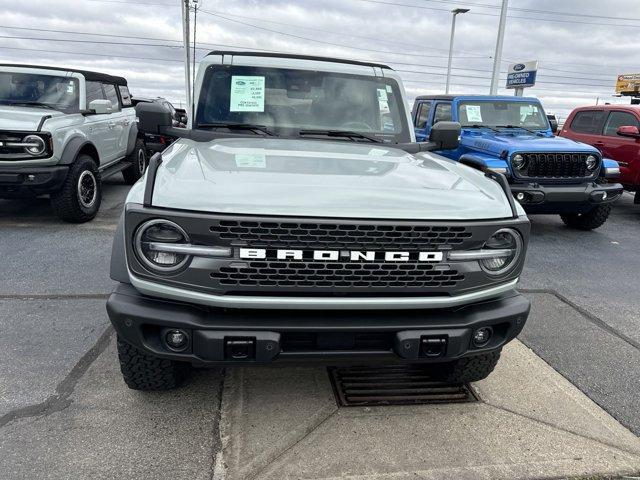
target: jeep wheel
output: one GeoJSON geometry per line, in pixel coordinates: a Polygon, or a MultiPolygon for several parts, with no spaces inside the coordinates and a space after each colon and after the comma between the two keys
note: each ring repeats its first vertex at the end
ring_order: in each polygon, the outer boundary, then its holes
{"type": "Polygon", "coordinates": [[[181,385],[186,378],[189,370],[189,364],[160,358],[146,353],[129,344],[118,337],[117,342],[118,356],[123,377],[125,382],[130,389],[145,391],[157,391],[173,389],[181,385]]]}
{"type": "Polygon", "coordinates": [[[100,207],[102,194],[100,176],[94,161],[92,157],[83,154],[78,157],[71,167],[61,190],[51,196],[51,203],[54,211],[58,217],[65,221],[73,223],[83,223],[92,220],[96,215],[100,207]]]}
{"type": "Polygon", "coordinates": [[[560,215],[562,220],[568,227],[586,231],[595,229],[601,226],[606,222],[611,210],[611,204],[607,204],[605,205],[600,205],[586,213],[582,214],[564,214],[560,215]]]}
{"type": "Polygon", "coordinates": [[[458,384],[474,382],[484,379],[493,371],[500,357],[500,350],[493,352],[467,357],[435,367],[439,369],[436,375],[438,379],[447,383],[458,384]]]}
{"type": "Polygon", "coordinates": [[[132,185],[136,183],[143,175],[146,169],[148,163],[145,142],[141,139],[137,139],[134,150],[130,153],[126,159],[126,161],[131,162],[131,166],[122,171],[125,183],[132,185]]]}

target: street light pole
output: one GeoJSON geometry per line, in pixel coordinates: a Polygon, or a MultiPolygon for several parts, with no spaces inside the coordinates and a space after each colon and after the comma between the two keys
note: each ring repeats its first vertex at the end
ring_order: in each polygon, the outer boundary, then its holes
{"type": "Polygon", "coordinates": [[[500,17],[498,34],[495,51],[492,77],[490,89],[490,95],[496,95],[498,87],[503,44],[506,22],[508,4],[508,0],[502,0],[502,4],[500,17]]]}
{"type": "Polygon", "coordinates": [[[451,72],[454,40],[455,29],[456,17],[459,14],[465,13],[469,11],[469,9],[458,8],[451,11],[453,12],[452,21],[450,39],[449,52],[447,72],[446,81],[445,93],[448,94],[449,93],[451,72]]]}
{"type": "Polygon", "coordinates": [[[190,51],[189,46],[190,40],[189,13],[189,0],[181,0],[182,14],[183,37],[185,56],[185,63],[184,67],[185,71],[185,81],[186,109],[190,117],[192,115],[191,108],[191,77],[190,72],[191,68],[190,61],[190,51]]]}

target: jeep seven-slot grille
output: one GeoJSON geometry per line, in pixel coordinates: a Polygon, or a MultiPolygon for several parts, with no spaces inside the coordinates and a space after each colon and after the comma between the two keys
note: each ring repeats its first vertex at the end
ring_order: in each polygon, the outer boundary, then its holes
{"type": "Polygon", "coordinates": [[[404,248],[421,249],[435,249],[443,247],[454,247],[461,244],[473,235],[465,227],[457,226],[396,225],[370,224],[295,223],[223,220],[216,225],[210,227],[210,231],[216,234],[221,240],[232,245],[248,245],[252,247],[333,249],[338,248],[363,248],[369,250],[399,250],[404,248]]]}
{"type": "Polygon", "coordinates": [[[589,154],[567,153],[521,153],[525,161],[525,165],[523,169],[514,169],[517,175],[521,177],[531,178],[552,179],[577,178],[587,178],[593,176],[596,170],[592,171],[587,170],[586,159],[589,154]]]}
{"type": "Polygon", "coordinates": [[[267,288],[316,287],[346,289],[389,288],[453,288],[466,277],[457,271],[449,268],[443,270],[437,269],[434,264],[420,263],[357,263],[337,261],[331,262],[259,261],[261,262],[250,262],[244,266],[224,266],[217,272],[212,272],[210,276],[218,280],[220,285],[235,289],[231,287],[262,287],[267,288]]]}

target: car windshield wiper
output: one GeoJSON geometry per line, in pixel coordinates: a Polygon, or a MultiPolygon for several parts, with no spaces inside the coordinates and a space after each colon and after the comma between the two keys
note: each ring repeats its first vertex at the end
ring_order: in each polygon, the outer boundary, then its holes
{"type": "Polygon", "coordinates": [[[249,130],[261,132],[269,136],[275,136],[276,134],[267,127],[263,125],[259,125],[247,123],[220,122],[212,122],[210,123],[198,123],[196,128],[223,128],[241,130],[249,130]]]}
{"type": "Polygon", "coordinates": [[[486,128],[499,133],[499,130],[490,126],[481,124],[474,124],[472,125],[466,125],[463,127],[461,128],[471,128],[475,129],[486,128]]]}
{"type": "Polygon", "coordinates": [[[355,141],[355,139],[362,139],[377,143],[383,143],[384,141],[378,138],[357,132],[352,131],[334,130],[310,129],[303,129],[298,131],[299,136],[309,135],[313,136],[314,135],[321,136],[323,135],[331,137],[339,137],[350,138],[355,141]]]}
{"type": "Polygon", "coordinates": [[[532,130],[521,126],[515,125],[497,125],[496,128],[516,129],[521,129],[526,131],[535,135],[539,135],[541,132],[532,130]]]}
{"type": "Polygon", "coordinates": [[[23,106],[33,106],[51,109],[56,110],[56,108],[50,105],[45,103],[29,101],[24,101],[26,102],[11,102],[7,105],[14,106],[12,105],[23,106]]]}

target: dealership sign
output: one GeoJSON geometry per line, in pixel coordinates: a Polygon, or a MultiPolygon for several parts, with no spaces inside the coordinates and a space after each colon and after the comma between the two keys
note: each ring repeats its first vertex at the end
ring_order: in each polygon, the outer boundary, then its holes
{"type": "Polygon", "coordinates": [[[508,71],[506,84],[506,88],[511,89],[518,88],[531,87],[535,85],[537,69],[537,61],[531,61],[527,62],[510,64],[508,71]]]}
{"type": "Polygon", "coordinates": [[[637,95],[640,91],[640,72],[635,74],[626,74],[618,75],[615,90],[616,94],[627,95],[637,95]]]}

